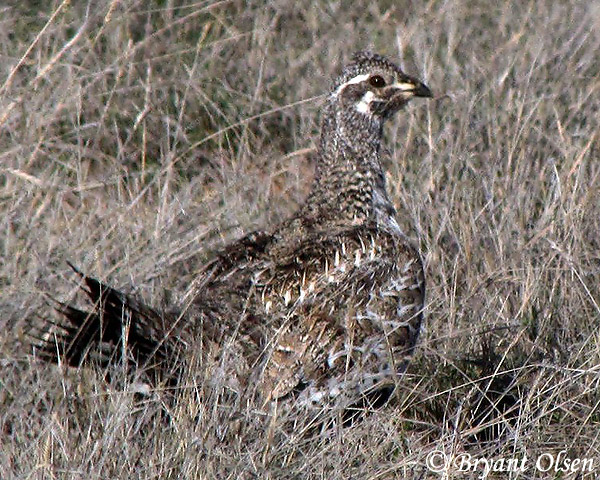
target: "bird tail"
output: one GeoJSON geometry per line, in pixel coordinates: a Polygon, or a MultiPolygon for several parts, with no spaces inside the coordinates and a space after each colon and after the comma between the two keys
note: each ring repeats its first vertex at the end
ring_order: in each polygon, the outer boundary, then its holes
{"type": "Polygon", "coordinates": [[[52,299],[61,318],[57,320],[53,319],[45,319],[40,327],[33,327],[28,334],[36,356],[44,361],[78,367],[91,361],[104,368],[121,362],[150,377],[153,383],[167,378],[169,384],[179,377],[183,342],[179,336],[177,327],[181,316],[159,312],[145,305],[134,298],[110,287],[96,279],[86,275],[69,263],[69,265],[82,280],[82,289],[94,306],[88,311],[81,310],[73,306],[52,299]]]}

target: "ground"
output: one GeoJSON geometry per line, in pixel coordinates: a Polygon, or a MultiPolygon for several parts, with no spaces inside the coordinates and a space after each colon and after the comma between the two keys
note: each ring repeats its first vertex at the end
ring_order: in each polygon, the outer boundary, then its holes
{"type": "Polygon", "coordinates": [[[324,2],[160,1],[36,2],[32,0],[0,6],[0,426],[0,478],[308,478],[363,479],[479,478],[495,465],[488,478],[594,478],[600,474],[600,335],[600,187],[599,138],[600,6],[589,1],[426,1],[324,2]],[[414,101],[386,130],[389,188],[404,230],[419,248],[426,263],[427,291],[426,325],[414,359],[392,402],[350,426],[314,436],[289,435],[274,428],[219,442],[205,433],[234,427],[216,425],[209,412],[190,395],[181,397],[166,421],[158,401],[133,394],[126,378],[108,385],[93,369],[67,370],[39,363],[25,346],[28,326],[52,315],[50,295],[62,301],[72,298],[77,288],[67,262],[156,306],[173,305],[198,268],[224,243],[287,217],[302,201],[312,182],[319,126],[318,111],[332,78],[358,49],[370,49],[399,60],[407,72],[425,80],[436,96],[432,101],[414,101]]]}

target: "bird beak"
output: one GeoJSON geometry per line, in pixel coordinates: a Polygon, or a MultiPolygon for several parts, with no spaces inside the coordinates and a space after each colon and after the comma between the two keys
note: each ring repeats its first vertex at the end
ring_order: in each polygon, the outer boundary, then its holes
{"type": "Polygon", "coordinates": [[[430,89],[425,84],[421,82],[417,82],[413,90],[413,95],[416,97],[426,97],[431,98],[434,96],[433,95],[430,89]]]}
{"type": "Polygon", "coordinates": [[[426,97],[430,98],[434,96],[433,95],[430,89],[425,84],[418,80],[413,78],[408,77],[400,81],[395,82],[392,86],[399,90],[403,92],[410,93],[416,97],[426,97]]]}

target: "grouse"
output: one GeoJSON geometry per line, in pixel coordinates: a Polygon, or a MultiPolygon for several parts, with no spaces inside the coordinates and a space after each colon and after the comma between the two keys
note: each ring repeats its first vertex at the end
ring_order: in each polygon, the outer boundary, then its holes
{"type": "Polygon", "coordinates": [[[271,230],[254,232],[228,245],[202,269],[174,311],[159,311],[75,269],[82,280],[82,287],[92,303],[88,311],[59,302],[60,319],[45,320],[41,330],[32,334],[36,355],[47,361],[79,366],[91,360],[106,366],[123,360],[158,383],[178,385],[191,355],[199,356],[207,377],[241,398],[252,398],[262,405],[290,402],[302,406],[347,408],[380,391],[389,395],[406,368],[418,338],[423,315],[425,288],[423,267],[418,251],[409,243],[395,219],[396,212],[387,192],[381,147],[384,122],[406,105],[412,97],[433,97],[428,86],[407,74],[387,58],[368,52],[358,52],[336,80],[324,106],[315,180],[306,202],[293,216],[271,230]]]}

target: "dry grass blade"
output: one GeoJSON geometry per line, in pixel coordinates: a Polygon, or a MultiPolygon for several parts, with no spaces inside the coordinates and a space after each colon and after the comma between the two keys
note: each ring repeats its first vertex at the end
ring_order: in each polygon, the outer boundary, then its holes
{"type": "MultiPolygon", "coordinates": [[[[498,478],[596,478],[600,473],[600,335],[600,165],[598,158],[600,10],[595,2],[573,1],[511,3],[457,0],[420,2],[244,2],[240,0],[144,2],[139,0],[13,2],[1,8],[0,31],[0,258],[0,379],[0,478],[278,478],[393,479],[478,478],[484,470],[461,472],[451,463],[439,475],[426,468],[431,452],[491,459],[530,458],[529,469],[523,473],[498,473],[498,478]],[[330,430],[307,417],[296,430],[282,427],[276,414],[266,425],[258,411],[235,404],[220,380],[202,378],[200,357],[186,364],[182,394],[175,402],[167,381],[153,389],[117,362],[105,368],[101,357],[95,368],[55,369],[35,360],[22,346],[33,340],[38,358],[61,357],[78,366],[86,351],[71,355],[63,340],[75,332],[103,338],[104,327],[93,309],[66,306],[88,295],[117,309],[127,304],[129,318],[153,314],[139,305],[170,306],[186,301],[182,294],[215,251],[232,239],[280,220],[296,209],[307,193],[313,174],[314,146],[318,143],[317,109],[331,77],[355,50],[369,48],[402,60],[407,72],[420,73],[437,95],[434,102],[409,109],[405,118],[386,131],[390,152],[386,179],[404,231],[419,244],[427,264],[427,320],[415,360],[385,407],[372,410],[360,421],[342,428],[343,419],[332,417],[330,430]],[[563,450],[569,459],[594,459],[592,471],[541,472],[534,459],[563,450]],[[43,292],[51,292],[72,323],[52,317],[43,292]],[[76,283],[66,262],[81,266],[76,283]],[[123,296],[102,282],[132,294],[123,296]]],[[[128,358],[127,344],[118,355],[128,358]]]]}

